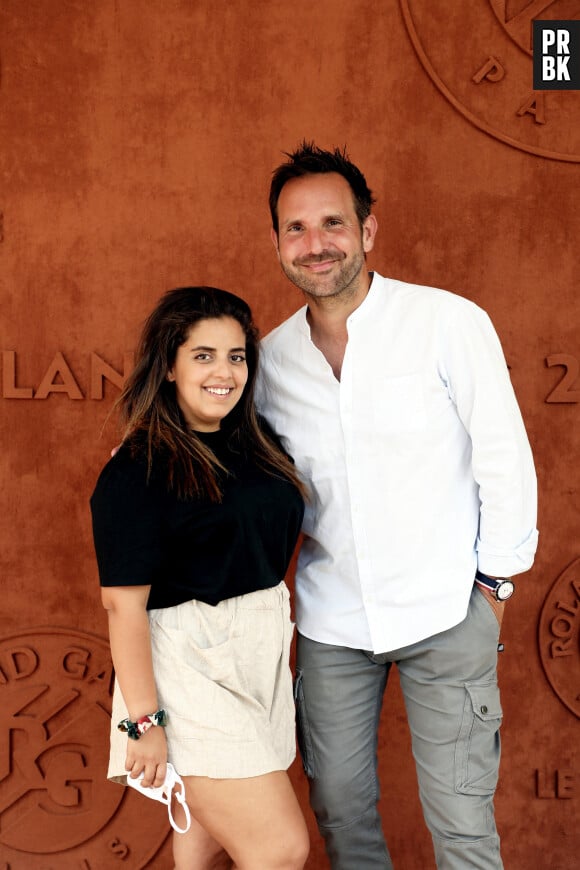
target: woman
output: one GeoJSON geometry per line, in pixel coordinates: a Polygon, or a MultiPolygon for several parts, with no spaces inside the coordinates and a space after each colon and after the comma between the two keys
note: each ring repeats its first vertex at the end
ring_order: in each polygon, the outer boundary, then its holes
{"type": "Polygon", "coordinates": [[[305,862],[309,845],[304,820],[286,772],[295,753],[293,703],[288,659],[292,628],[289,618],[289,595],[283,581],[299,532],[304,508],[303,488],[290,461],[265,423],[256,418],[253,401],[259,342],[248,305],[237,296],[211,287],[188,287],[167,292],[146,322],[135,368],[118,400],[126,428],[123,445],[103,470],[91,500],[94,536],[104,606],[108,613],[111,650],[117,678],[113,707],[109,777],[121,781],[143,774],[143,786],[161,786],[169,759],[183,779],[193,824],[187,834],[174,834],[175,870],[205,870],[223,848],[238,869],[301,868],[305,862]]]}

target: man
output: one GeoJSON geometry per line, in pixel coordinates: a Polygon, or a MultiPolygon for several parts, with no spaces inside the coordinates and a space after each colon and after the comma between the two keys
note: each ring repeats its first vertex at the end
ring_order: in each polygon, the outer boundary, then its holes
{"type": "Polygon", "coordinates": [[[307,304],[264,339],[259,401],[273,427],[280,433],[310,491],[296,581],[298,639],[296,690],[299,738],[313,806],[333,870],[382,870],[392,867],[377,810],[377,727],[389,669],[396,662],[405,701],[425,819],[432,835],[438,868],[448,870],[502,868],[492,806],[498,771],[501,711],[496,674],[497,647],[504,602],[514,589],[510,577],[531,567],[536,546],[536,485],[531,453],[498,338],[487,315],[470,301],[445,291],[403,283],[368,272],[364,260],[373,247],[378,224],[370,209],[374,200],[362,174],[339,149],[329,153],[305,142],[273,175],[270,196],[273,241],[284,273],[304,293],[307,304]]]}

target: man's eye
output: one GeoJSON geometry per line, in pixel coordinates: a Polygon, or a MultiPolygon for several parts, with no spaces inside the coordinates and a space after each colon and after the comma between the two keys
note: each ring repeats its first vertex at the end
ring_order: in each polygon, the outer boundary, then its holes
{"type": "Polygon", "coordinates": [[[332,219],[328,221],[328,226],[332,227],[335,226],[341,226],[342,222],[338,219],[332,219]]]}

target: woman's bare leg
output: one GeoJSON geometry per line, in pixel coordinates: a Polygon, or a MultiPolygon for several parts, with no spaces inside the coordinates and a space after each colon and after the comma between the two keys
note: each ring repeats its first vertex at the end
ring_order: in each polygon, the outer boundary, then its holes
{"type": "MultiPolygon", "coordinates": [[[[173,856],[175,864],[174,870],[232,870],[232,861],[217,841],[209,834],[203,828],[196,819],[192,817],[189,830],[185,833],[173,832],[173,856]]],[[[175,820],[179,827],[185,827],[185,816],[179,804],[175,800],[173,810],[175,820]]]]}
{"type": "MultiPolygon", "coordinates": [[[[287,774],[283,771],[276,771],[262,776],[242,779],[212,779],[204,777],[184,777],[187,801],[193,817],[216,844],[220,844],[233,861],[237,870],[302,870],[308,856],[309,842],[306,824],[287,774]]],[[[188,864],[185,850],[176,870],[198,870],[198,864],[188,864]]],[[[192,849],[198,848],[192,837],[192,849]]]]}

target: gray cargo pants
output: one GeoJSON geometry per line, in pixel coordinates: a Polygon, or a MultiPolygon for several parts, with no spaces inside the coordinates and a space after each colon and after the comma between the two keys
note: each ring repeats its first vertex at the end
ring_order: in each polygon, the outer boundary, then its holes
{"type": "Polygon", "coordinates": [[[499,769],[501,712],[496,670],[499,629],[496,617],[482,593],[474,586],[466,619],[451,629],[402,649],[382,654],[318,643],[298,635],[296,695],[299,742],[305,770],[309,778],[311,801],[333,870],[391,870],[391,863],[378,812],[377,735],[380,711],[391,663],[397,663],[410,729],[425,822],[431,832],[438,870],[501,870],[502,865],[492,803],[499,769]]]}

